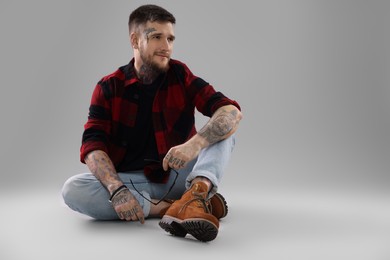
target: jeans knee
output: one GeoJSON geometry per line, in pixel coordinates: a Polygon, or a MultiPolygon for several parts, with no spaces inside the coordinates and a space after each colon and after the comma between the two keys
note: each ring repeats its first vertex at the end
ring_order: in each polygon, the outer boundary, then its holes
{"type": "Polygon", "coordinates": [[[74,200],[74,191],[73,178],[71,177],[65,182],[62,188],[62,196],[65,203],[67,205],[71,207],[70,205],[72,205],[74,200]]]}
{"type": "Polygon", "coordinates": [[[86,197],[85,191],[86,187],[83,183],[82,179],[80,179],[80,177],[76,175],[71,177],[67,180],[65,182],[62,188],[62,196],[65,203],[67,205],[72,209],[78,211],[82,208],[85,203],[86,197]]]}
{"type": "Polygon", "coordinates": [[[100,182],[95,179],[85,175],[75,175],[65,181],[62,190],[62,196],[65,204],[71,209],[75,211],[91,217],[95,219],[107,220],[110,219],[116,219],[118,218],[116,213],[111,205],[108,201],[109,195],[104,189],[100,182]]]}

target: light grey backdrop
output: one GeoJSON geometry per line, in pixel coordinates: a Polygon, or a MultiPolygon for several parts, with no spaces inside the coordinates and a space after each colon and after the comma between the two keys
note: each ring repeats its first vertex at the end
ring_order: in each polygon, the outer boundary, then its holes
{"type": "MultiPolygon", "coordinates": [[[[173,57],[187,63],[194,73],[208,81],[218,89],[241,104],[244,116],[238,135],[238,143],[224,182],[225,187],[244,189],[249,185],[272,186],[295,185],[314,186],[355,186],[378,187],[389,184],[390,156],[390,86],[389,70],[390,50],[390,1],[204,1],[178,1],[153,1],[169,9],[177,18],[176,34],[177,38],[173,57]]],[[[2,188],[29,185],[39,188],[59,189],[64,181],[71,175],[86,171],[86,167],[79,162],[79,150],[83,125],[86,121],[90,97],[94,86],[99,79],[129,61],[133,55],[128,41],[127,22],[129,13],[145,1],[54,1],[50,0],[22,1],[8,1],[0,2],[0,29],[1,35],[0,62],[1,84],[0,106],[1,120],[0,151],[2,188]]]]}

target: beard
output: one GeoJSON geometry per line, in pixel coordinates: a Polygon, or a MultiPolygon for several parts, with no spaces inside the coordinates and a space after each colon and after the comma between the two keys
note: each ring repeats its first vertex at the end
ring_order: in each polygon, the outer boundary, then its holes
{"type": "MultiPolygon", "coordinates": [[[[151,54],[147,54],[147,52],[141,47],[139,50],[140,58],[142,62],[140,69],[137,73],[140,80],[145,84],[151,84],[159,75],[168,71],[169,67],[169,59],[168,57],[168,62],[164,63],[163,61],[159,62],[158,62],[154,60],[155,56],[157,56],[157,58],[161,58],[157,55],[162,54],[158,52],[154,52],[151,54]]],[[[166,53],[163,54],[166,55],[166,53]]]]}
{"type": "Polygon", "coordinates": [[[168,71],[169,67],[168,63],[164,64],[160,64],[160,63],[154,61],[153,58],[155,54],[154,52],[153,55],[146,55],[144,51],[142,49],[140,52],[140,57],[143,63],[142,67],[143,72],[149,74],[149,73],[152,75],[158,75],[162,73],[164,73],[168,71]]]}

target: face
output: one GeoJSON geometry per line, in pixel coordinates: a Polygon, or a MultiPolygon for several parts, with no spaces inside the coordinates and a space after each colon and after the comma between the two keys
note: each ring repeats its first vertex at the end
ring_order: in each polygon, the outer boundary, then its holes
{"type": "Polygon", "coordinates": [[[149,22],[144,26],[140,26],[138,31],[132,40],[134,48],[139,51],[135,54],[136,63],[136,67],[141,68],[142,66],[147,67],[156,71],[163,72],[167,71],[169,67],[169,62],[173,49],[173,43],[175,38],[173,24],[168,22],[164,23],[154,22],[149,22]],[[136,42],[136,45],[133,43],[136,42]]]}

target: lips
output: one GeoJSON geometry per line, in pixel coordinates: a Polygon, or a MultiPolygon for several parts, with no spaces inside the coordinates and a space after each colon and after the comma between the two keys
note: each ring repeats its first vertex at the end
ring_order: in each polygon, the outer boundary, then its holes
{"type": "Polygon", "coordinates": [[[163,57],[169,59],[170,57],[168,54],[164,53],[157,53],[154,55],[161,57],[163,57]]]}

